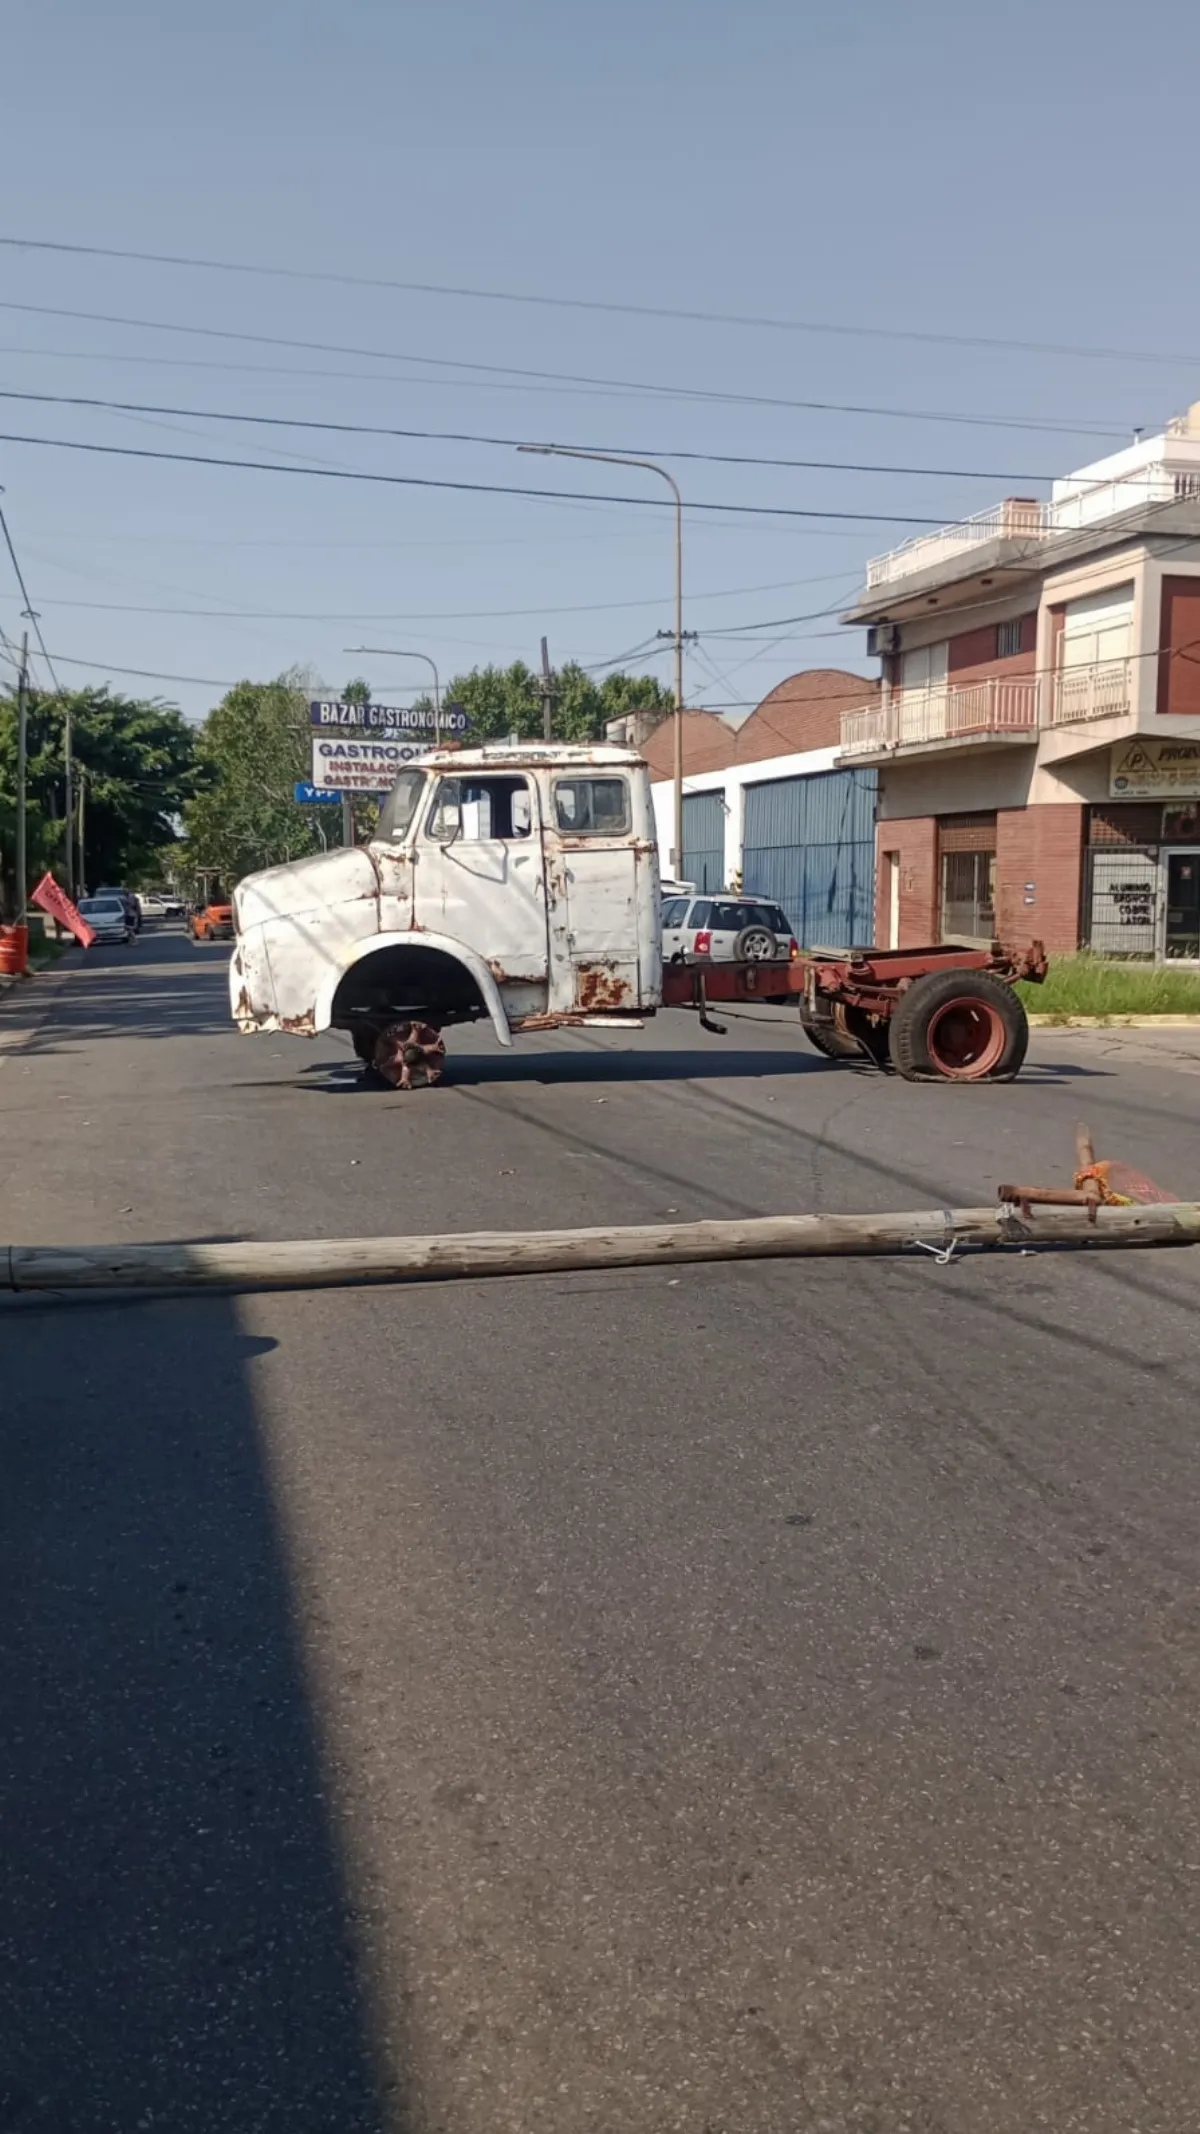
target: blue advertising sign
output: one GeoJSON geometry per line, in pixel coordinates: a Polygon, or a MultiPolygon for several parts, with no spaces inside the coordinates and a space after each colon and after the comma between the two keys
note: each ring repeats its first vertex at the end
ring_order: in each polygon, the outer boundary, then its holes
{"type": "MultiPolygon", "coordinates": [[[[310,720],[313,727],[396,731],[433,737],[435,733],[435,713],[432,707],[404,707],[369,703],[365,705],[351,702],[312,700],[310,704],[310,720]]],[[[470,720],[462,706],[451,703],[443,706],[441,714],[441,732],[444,737],[461,736],[468,731],[470,720]]]]}
{"type": "Polygon", "coordinates": [[[343,797],[339,791],[319,789],[307,781],[299,781],[294,784],[294,799],[296,803],[307,805],[338,805],[343,797]]]}

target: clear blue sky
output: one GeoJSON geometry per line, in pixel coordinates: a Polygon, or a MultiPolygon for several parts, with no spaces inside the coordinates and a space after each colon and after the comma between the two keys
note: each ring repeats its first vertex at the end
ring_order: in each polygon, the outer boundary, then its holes
{"type": "MultiPolygon", "coordinates": [[[[865,335],[765,330],[0,249],[0,381],[7,390],[84,394],[192,408],[477,431],[668,454],[685,449],[982,470],[978,479],[672,464],[689,498],[952,519],[1093,457],[1200,396],[1200,283],[1194,270],[1200,14],[1164,0],[1013,0],[1002,10],[941,0],[671,5],[668,0],[449,0],[419,8],[403,0],[216,0],[192,9],[150,0],[13,0],[5,14],[5,234],[366,276],[872,328],[1164,352],[1173,360],[1099,359],[865,335]],[[1040,432],[686,398],[683,390],[1036,419],[1040,432]],[[638,382],[657,394],[487,378],[472,363],[638,382]],[[210,337],[218,330],[384,352],[385,360],[210,337]],[[11,306],[107,314],[148,324],[104,323],[11,306]]],[[[346,654],[359,641],[432,651],[444,674],[485,659],[535,658],[545,628],[554,658],[604,662],[670,624],[671,546],[667,512],[370,486],[97,457],[2,443],[0,469],[11,526],[60,676],[160,691],[202,716],[216,687],[137,683],[118,666],[229,680],[308,663],[332,686],[364,670],[382,698],[420,684],[418,667],[346,654]]],[[[865,558],[904,538],[905,526],[727,520],[689,513],[686,625],[703,633],[689,670],[690,701],[749,702],[798,666],[865,665],[860,637],[822,619],[734,643],[718,632],[831,606],[853,591],[865,558]]],[[[456,479],[659,493],[655,479],[526,458],[489,446],[268,432],[190,415],[133,416],[5,400],[0,429],[168,451],[224,453],[456,479]]],[[[0,619],[11,637],[20,606],[4,567],[0,619]]]]}

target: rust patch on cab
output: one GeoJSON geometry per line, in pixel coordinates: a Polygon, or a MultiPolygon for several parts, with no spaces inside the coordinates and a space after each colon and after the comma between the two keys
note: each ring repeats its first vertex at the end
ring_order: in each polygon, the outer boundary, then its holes
{"type": "Polygon", "coordinates": [[[629,983],[619,976],[615,967],[607,963],[579,964],[576,969],[576,1001],[579,1008],[586,1013],[600,1013],[627,1010],[635,1004],[629,983]]]}

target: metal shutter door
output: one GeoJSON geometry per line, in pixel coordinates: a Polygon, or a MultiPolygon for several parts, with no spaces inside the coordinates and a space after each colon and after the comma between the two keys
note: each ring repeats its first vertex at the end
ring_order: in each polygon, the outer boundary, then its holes
{"type": "Polygon", "coordinates": [[[723,791],[685,795],[683,803],[683,856],[682,879],[704,892],[718,891],[725,886],[725,808],[723,791]]]}
{"type": "Polygon", "coordinates": [[[863,946],[872,943],[874,930],[876,771],[866,769],[816,773],[807,777],[768,781],[746,787],[743,868],[743,892],[768,897],[782,905],[802,946],[863,946]]]}

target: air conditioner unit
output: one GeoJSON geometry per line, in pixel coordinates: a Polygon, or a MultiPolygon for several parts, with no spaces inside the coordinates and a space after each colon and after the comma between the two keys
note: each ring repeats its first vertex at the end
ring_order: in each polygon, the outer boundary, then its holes
{"type": "Polygon", "coordinates": [[[901,634],[899,625],[892,622],[884,622],[867,628],[867,656],[883,656],[900,652],[901,634]]]}

